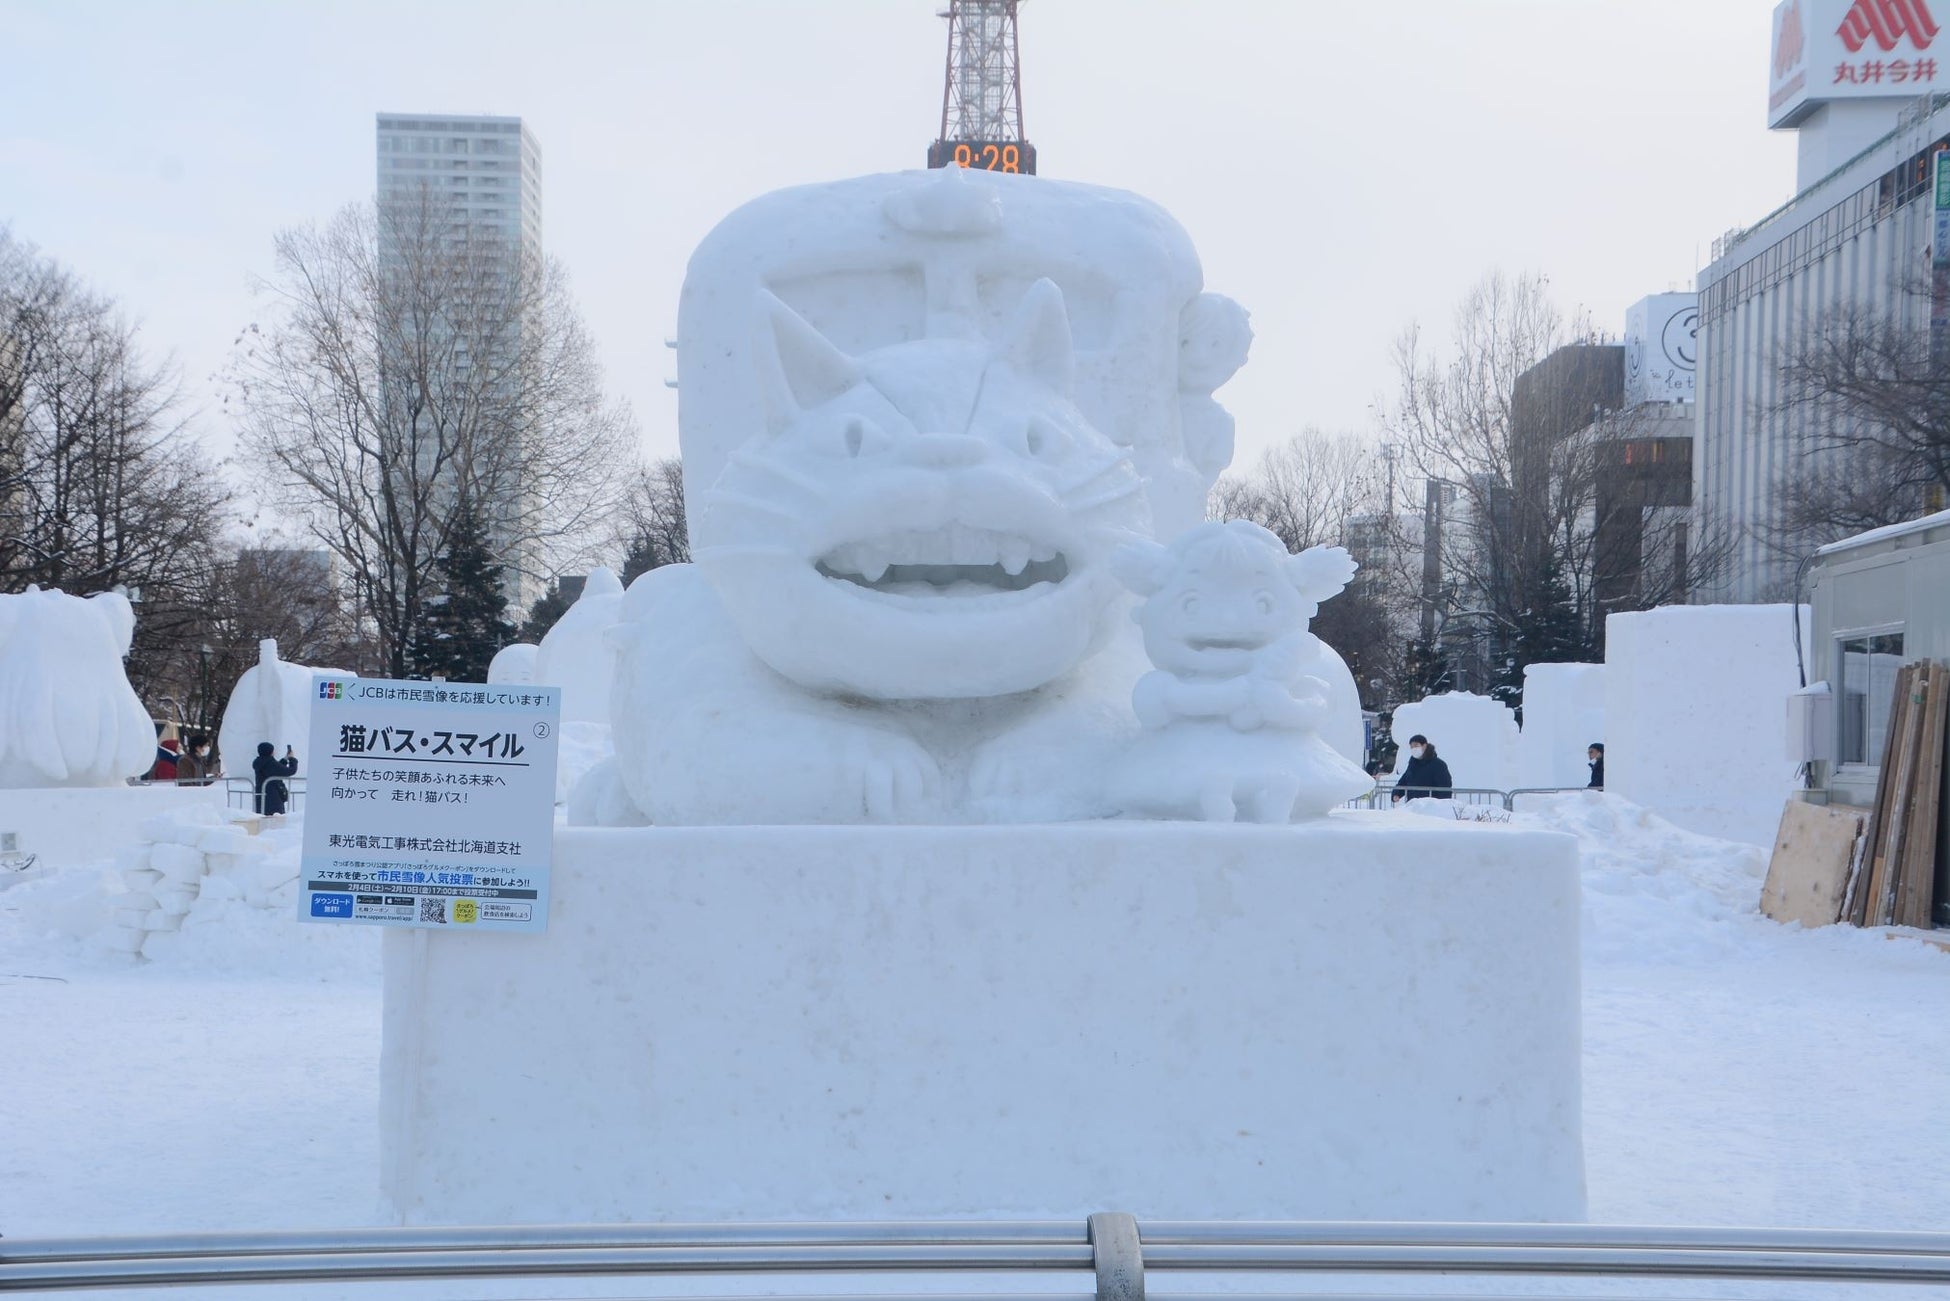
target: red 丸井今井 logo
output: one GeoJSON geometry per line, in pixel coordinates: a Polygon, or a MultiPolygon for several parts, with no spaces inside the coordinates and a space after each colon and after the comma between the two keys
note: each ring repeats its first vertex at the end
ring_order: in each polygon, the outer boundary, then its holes
{"type": "Polygon", "coordinates": [[[1773,73],[1778,82],[1801,63],[1805,50],[1800,1],[1796,0],[1785,9],[1775,39],[1773,73]]]}
{"type": "Polygon", "coordinates": [[[1929,0],[1855,0],[1836,32],[1851,53],[1859,53],[1871,39],[1884,53],[1895,50],[1900,40],[1906,36],[1917,49],[1927,49],[1940,30],[1929,9],[1929,0]]]}

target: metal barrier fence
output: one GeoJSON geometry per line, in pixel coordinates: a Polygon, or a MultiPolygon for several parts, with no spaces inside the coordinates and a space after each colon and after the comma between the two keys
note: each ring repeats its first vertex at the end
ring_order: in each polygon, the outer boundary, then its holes
{"type": "MultiPolygon", "coordinates": [[[[233,777],[223,779],[226,791],[226,802],[228,807],[249,811],[258,811],[254,778],[233,777]]],[[[295,813],[302,808],[305,795],[305,778],[301,776],[276,779],[285,782],[288,794],[287,812],[295,813]]]]}
{"type": "MultiPolygon", "coordinates": [[[[817,1277],[869,1274],[1069,1274],[1075,1285],[1059,1295],[1125,1301],[1164,1296],[1191,1274],[1209,1293],[1215,1273],[1550,1276],[1559,1278],[1741,1280],[1786,1283],[1950,1284],[1950,1235],[1903,1232],[1652,1228],[1544,1225],[1141,1221],[1111,1212],[1080,1221],[965,1223],[927,1222],[364,1229],[337,1232],[220,1234],[0,1241],[0,1293],[135,1287],[195,1288],[240,1283],[298,1284],[471,1278],[792,1274],[817,1277]]],[[[1012,1286],[955,1287],[953,1295],[1024,1296],[1022,1279],[1012,1286]]],[[[839,1296],[842,1292],[792,1289],[794,1297],[839,1296]]],[[[1335,1295],[1350,1296],[1342,1279],[1334,1280],[1335,1295]]],[[[766,1283],[752,1293],[783,1291],[766,1283]]]]}
{"type": "MultiPolygon", "coordinates": [[[[1420,799],[1443,798],[1453,805],[1468,808],[1485,808],[1510,812],[1514,810],[1517,797],[1568,793],[1590,789],[1586,787],[1538,787],[1504,790],[1493,788],[1453,788],[1438,788],[1440,795],[1423,794],[1414,797],[1420,799]]],[[[1394,807],[1393,801],[1396,785],[1392,782],[1378,782],[1372,791],[1347,802],[1345,807],[1372,809],[1394,807]]]]}

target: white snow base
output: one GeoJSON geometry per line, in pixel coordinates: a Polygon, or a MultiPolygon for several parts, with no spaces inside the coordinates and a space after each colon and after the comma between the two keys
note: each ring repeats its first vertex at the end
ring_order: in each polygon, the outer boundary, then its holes
{"type": "MultiPolygon", "coordinates": [[[[1688,831],[1764,847],[1772,845],[1797,766],[1786,758],[1787,696],[1800,687],[1792,605],[1676,606],[1607,616],[1605,681],[1606,788],[1688,831]]],[[[1804,639],[1811,623],[1804,607],[1799,622],[1804,639]]]]}
{"type": "Polygon", "coordinates": [[[409,1224],[1079,1215],[1109,1206],[1161,1218],[1580,1220],[1585,1210],[1580,1110],[1579,891],[1575,842],[1569,836],[1366,813],[1300,826],[1081,824],[1056,827],[571,829],[559,832],[547,935],[388,932],[381,1097],[382,1187],[393,1214],[409,1224]]]}

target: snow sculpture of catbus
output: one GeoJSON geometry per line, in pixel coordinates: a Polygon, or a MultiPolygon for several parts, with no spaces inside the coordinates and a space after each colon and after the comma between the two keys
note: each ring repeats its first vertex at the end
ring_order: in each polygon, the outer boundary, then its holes
{"type": "MultiPolygon", "coordinates": [[[[695,563],[650,570],[622,598],[612,712],[617,759],[594,770],[571,803],[571,820],[672,824],[1053,821],[1158,811],[1123,807],[1105,775],[1139,736],[1131,691],[1148,666],[1111,558],[1132,540],[1169,539],[1200,522],[1211,483],[1230,457],[1231,420],[1210,396],[1243,363],[1250,332],[1236,303],[1201,291],[1199,265],[1184,231],[1155,205],[1122,191],[945,169],[847,180],[772,193],[732,213],[693,255],[679,313],[680,426],[695,563]]],[[[1359,708],[1346,666],[1316,641],[1308,672],[1320,680],[1319,731],[1357,758],[1359,708]]]]}
{"type": "Polygon", "coordinates": [[[127,679],[123,662],[132,645],[135,617],[131,603],[119,593],[101,593],[85,598],[31,586],[24,594],[0,595],[0,788],[115,786],[146,771],[154,759],[156,730],[127,679]]]}

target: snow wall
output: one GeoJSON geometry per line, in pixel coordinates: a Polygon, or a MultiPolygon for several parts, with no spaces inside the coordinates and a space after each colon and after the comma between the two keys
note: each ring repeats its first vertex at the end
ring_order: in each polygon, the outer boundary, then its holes
{"type": "Polygon", "coordinates": [[[141,838],[142,825],[159,815],[201,807],[222,810],[226,795],[221,781],[209,786],[106,787],[87,789],[0,789],[0,833],[14,833],[20,853],[35,855],[38,866],[56,869],[78,867],[115,858],[120,850],[141,838]]]}
{"type": "Polygon", "coordinates": [[[1516,788],[1584,787],[1591,778],[1585,752],[1593,742],[1605,742],[1605,665],[1574,663],[1539,663],[1524,668],[1524,719],[1517,750],[1516,788]]]}
{"type": "Polygon", "coordinates": [[[1409,737],[1419,734],[1426,736],[1449,767],[1453,784],[1460,788],[1509,789],[1517,770],[1518,728],[1514,714],[1506,705],[1489,697],[1467,692],[1449,692],[1397,707],[1392,724],[1392,735],[1399,748],[1395,773],[1397,778],[1410,762],[1409,737]]]}
{"type": "Polygon", "coordinates": [[[1031,827],[576,828],[557,831],[549,931],[537,936],[393,930],[385,934],[382,1190],[401,1221],[450,1224],[1080,1216],[1108,1205],[1159,1218],[1579,1220],[1584,1212],[1580,1090],[1579,890],[1574,839],[1557,833],[1437,823],[1404,813],[1343,813],[1300,827],[1108,823],[1031,827]]]}
{"type": "MultiPolygon", "coordinates": [[[[1786,760],[1786,697],[1799,687],[1792,605],[1676,606],[1607,617],[1605,689],[1607,789],[1691,831],[1767,847],[1773,843],[1785,801],[1792,790],[1795,765],[1786,760]]],[[[1811,622],[1804,606],[1800,624],[1804,639],[1811,622]]]]}

